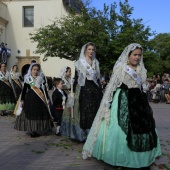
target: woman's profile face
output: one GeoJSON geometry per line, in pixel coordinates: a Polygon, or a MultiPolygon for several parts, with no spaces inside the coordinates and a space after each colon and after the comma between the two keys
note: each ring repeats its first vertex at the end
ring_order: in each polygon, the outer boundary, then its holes
{"type": "Polygon", "coordinates": [[[68,69],[66,73],[66,77],[71,77],[71,69],[68,69]]]}
{"type": "Polygon", "coordinates": [[[15,66],[13,67],[13,71],[15,71],[16,72],[18,68],[19,67],[15,66]]]}
{"type": "Polygon", "coordinates": [[[142,54],[142,50],[140,49],[136,49],[132,51],[129,57],[129,61],[130,65],[135,66],[137,66],[140,62],[142,54]]]}
{"type": "Polygon", "coordinates": [[[92,58],[93,54],[94,56],[95,49],[94,51],[94,46],[90,45],[88,46],[87,47],[85,53],[86,56],[92,58]]]}

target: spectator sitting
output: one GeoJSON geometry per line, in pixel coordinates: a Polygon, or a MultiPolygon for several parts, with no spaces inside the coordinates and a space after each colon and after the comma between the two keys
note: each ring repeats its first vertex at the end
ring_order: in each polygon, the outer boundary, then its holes
{"type": "Polygon", "coordinates": [[[159,80],[157,80],[157,82],[156,86],[152,89],[150,91],[152,94],[152,100],[156,102],[159,102],[160,100],[160,93],[161,85],[161,81],[159,80]]]}
{"type": "Polygon", "coordinates": [[[145,83],[143,85],[143,92],[147,93],[148,89],[149,91],[150,83],[148,78],[145,83]]]}
{"type": "Polygon", "coordinates": [[[170,104],[170,89],[168,94],[167,92],[165,95],[166,100],[167,100],[166,104],[170,104]]]}
{"type": "Polygon", "coordinates": [[[170,87],[169,80],[168,79],[164,79],[163,85],[161,87],[161,93],[160,91],[161,98],[161,102],[165,102],[166,101],[165,94],[168,94],[169,92],[170,87]]]}
{"type": "Polygon", "coordinates": [[[154,89],[155,85],[156,87],[156,82],[154,81],[152,81],[150,86],[147,92],[147,96],[149,102],[150,100],[151,102],[152,96],[151,90],[154,89]]]}
{"type": "Polygon", "coordinates": [[[166,78],[166,74],[168,73],[164,73],[162,77],[162,81],[163,83],[166,78]]]}
{"type": "Polygon", "coordinates": [[[169,82],[170,81],[170,77],[169,74],[166,74],[166,80],[167,78],[169,82]]]}
{"type": "Polygon", "coordinates": [[[156,82],[157,78],[156,75],[153,75],[152,80],[156,82]]]}
{"type": "Polygon", "coordinates": [[[160,80],[161,82],[161,77],[159,73],[157,76],[157,80],[160,80]]]}

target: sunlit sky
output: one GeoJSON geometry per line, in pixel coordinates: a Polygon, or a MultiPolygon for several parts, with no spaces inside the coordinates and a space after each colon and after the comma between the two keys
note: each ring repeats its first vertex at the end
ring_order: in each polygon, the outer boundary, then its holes
{"type": "MultiPolygon", "coordinates": [[[[129,3],[131,7],[134,7],[134,12],[133,10],[132,18],[138,19],[136,18],[141,18],[143,19],[143,23],[147,26],[151,26],[150,27],[152,31],[156,31],[156,33],[170,33],[170,0],[129,0],[129,3]]],[[[92,0],[92,4],[90,4],[98,9],[103,9],[103,5],[105,2],[108,6],[109,5],[114,2],[118,3],[117,4],[121,1],[119,0],[92,0]]],[[[124,2],[123,0],[122,2],[124,2]]]]}

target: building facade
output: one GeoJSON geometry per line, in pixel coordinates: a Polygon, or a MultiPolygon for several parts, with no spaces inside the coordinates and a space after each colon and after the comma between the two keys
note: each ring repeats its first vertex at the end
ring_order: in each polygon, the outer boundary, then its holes
{"type": "Polygon", "coordinates": [[[32,59],[33,59],[40,63],[44,72],[47,76],[56,77],[59,75],[59,72],[62,67],[69,66],[74,70],[74,62],[56,57],[52,58],[49,57],[47,61],[44,62],[43,59],[44,55],[35,54],[37,43],[31,42],[30,38],[29,33],[33,33],[37,29],[45,26],[51,24],[55,19],[59,19],[68,14],[67,10],[64,5],[63,0],[14,0],[4,3],[0,3],[0,32],[1,36],[0,42],[5,42],[11,50],[11,55],[8,59],[8,70],[15,64],[19,64],[18,65],[21,72],[25,66],[30,63],[32,59]]]}
{"type": "Polygon", "coordinates": [[[1,2],[0,3],[0,43],[3,42],[7,41],[6,40],[6,27],[8,23],[7,14],[7,5],[1,2]]]}

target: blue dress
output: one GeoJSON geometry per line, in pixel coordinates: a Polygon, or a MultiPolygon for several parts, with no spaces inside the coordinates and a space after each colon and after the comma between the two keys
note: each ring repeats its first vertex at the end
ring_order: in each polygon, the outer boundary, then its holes
{"type": "MultiPolygon", "coordinates": [[[[159,139],[155,130],[155,126],[153,125],[154,129],[151,133],[146,131],[152,126],[146,126],[149,124],[144,125],[146,121],[144,121],[140,124],[149,128],[141,128],[139,124],[138,128],[136,123],[134,117],[128,113],[134,111],[136,107],[135,105],[141,105],[137,109],[141,109],[142,102],[137,104],[133,100],[135,96],[139,99],[140,97],[137,91],[138,91],[142,94],[139,89],[134,93],[130,94],[128,88],[127,90],[121,89],[123,88],[118,88],[115,93],[113,99],[111,107],[110,118],[109,123],[105,125],[105,120],[102,120],[97,138],[92,154],[92,156],[96,158],[114,166],[119,166],[123,167],[136,168],[147,167],[151,165],[155,160],[155,158],[161,155],[161,151],[159,139]],[[133,107],[131,111],[130,108],[131,103],[133,107]],[[131,95],[131,101],[128,100],[131,95]],[[136,128],[133,127],[135,124],[136,128]]],[[[144,108],[151,111],[149,104],[147,104],[147,100],[142,104],[145,104],[144,108]]],[[[154,118],[152,122],[151,120],[152,124],[154,124],[154,118]]],[[[142,120],[149,119],[147,117],[142,120]]],[[[150,116],[153,118],[153,115],[150,116]]],[[[140,98],[143,99],[143,97],[140,98]]],[[[137,118],[136,119],[138,122],[137,118]]]]}

